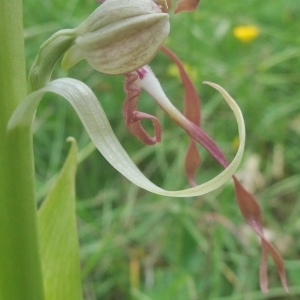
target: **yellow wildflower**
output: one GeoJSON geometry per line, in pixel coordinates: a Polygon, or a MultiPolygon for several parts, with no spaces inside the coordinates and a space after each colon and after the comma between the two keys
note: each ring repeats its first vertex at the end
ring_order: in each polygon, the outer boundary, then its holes
{"type": "Polygon", "coordinates": [[[236,26],[233,31],[234,36],[239,40],[246,43],[251,41],[256,38],[259,34],[259,30],[258,27],[254,26],[236,26]]]}
{"type": "MultiPolygon", "coordinates": [[[[188,74],[193,81],[196,81],[198,76],[198,74],[196,68],[193,67],[186,63],[183,63],[185,69],[188,74]]],[[[169,76],[174,77],[180,79],[180,76],[179,71],[176,65],[175,64],[171,64],[167,67],[166,71],[169,76]]]]}

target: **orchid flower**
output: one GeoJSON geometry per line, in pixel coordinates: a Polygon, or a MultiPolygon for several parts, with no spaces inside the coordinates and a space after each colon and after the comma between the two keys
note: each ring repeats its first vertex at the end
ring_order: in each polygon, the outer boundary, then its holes
{"type": "MultiPolygon", "coordinates": [[[[124,103],[123,112],[126,124],[129,130],[144,143],[150,145],[161,141],[161,128],[157,119],[153,116],[137,111],[138,99],[142,90],[145,90],[169,116],[169,117],[186,131],[191,138],[186,155],[185,166],[186,174],[189,181],[192,186],[196,186],[195,177],[195,172],[201,160],[196,145],[198,141],[213,157],[222,167],[227,168],[228,164],[227,159],[214,141],[201,129],[200,124],[201,117],[200,112],[200,101],[196,89],[185,70],[183,64],[173,52],[164,46],[160,49],[170,57],[177,66],[179,70],[181,79],[185,90],[184,102],[185,106],[185,111],[183,115],[174,107],[163,91],[158,81],[149,67],[145,66],[133,72],[127,73],[124,88],[127,96],[124,103]],[[150,137],[143,128],[140,121],[143,119],[150,119],[154,127],[154,137],[150,137]]],[[[263,233],[261,211],[260,207],[257,201],[242,185],[234,175],[233,177],[236,197],[238,205],[245,220],[261,239],[262,245],[262,253],[260,275],[260,283],[262,291],[268,292],[267,262],[269,252],[275,263],[284,288],[288,292],[284,263],[280,255],[270,242],[267,241],[263,233]]],[[[177,4],[175,12],[187,10],[192,10],[197,7],[198,1],[180,0],[177,4]]],[[[217,85],[209,83],[217,89],[217,85]]]]}
{"type": "MultiPolygon", "coordinates": [[[[136,110],[138,99],[142,90],[146,91],[155,100],[162,110],[175,122],[187,132],[191,139],[187,152],[185,163],[186,175],[191,185],[196,185],[195,178],[195,172],[200,162],[200,156],[197,150],[196,143],[200,143],[213,157],[220,165],[226,169],[229,165],[227,159],[212,138],[211,138],[200,128],[200,110],[199,99],[194,86],[184,69],[182,62],[167,47],[162,47],[162,51],[165,53],[175,62],[179,69],[181,78],[185,89],[185,113],[181,114],[173,105],[162,90],[161,86],[148,65],[126,75],[125,86],[126,98],[123,111],[126,123],[130,131],[142,141],[146,144],[153,144],[161,140],[161,129],[157,119],[136,110]],[[140,119],[148,118],[152,120],[154,127],[155,137],[150,137],[142,127],[140,119]]],[[[274,261],[283,285],[286,291],[288,291],[284,263],[279,253],[265,237],[263,232],[261,210],[259,205],[255,198],[245,189],[235,176],[233,176],[236,197],[238,205],[243,216],[248,224],[256,233],[261,238],[262,246],[262,253],[260,275],[260,284],[263,292],[268,292],[267,261],[269,252],[274,261]]],[[[217,85],[212,83],[205,82],[218,89],[225,98],[226,92],[217,85]]]]}
{"type": "MultiPolygon", "coordinates": [[[[155,193],[162,195],[180,197],[195,196],[210,192],[223,184],[231,177],[233,178],[237,202],[243,216],[247,222],[261,239],[262,245],[262,253],[260,273],[260,285],[263,292],[268,292],[267,260],[268,254],[272,255],[284,289],[288,291],[283,260],[271,243],[267,241],[263,233],[261,211],[256,199],[243,187],[234,174],[241,160],[245,141],[245,130],[242,115],[236,103],[223,88],[214,83],[204,82],[219,91],[234,112],[238,125],[240,140],[240,146],[234,159],[230,164],[216,143],[201,127],[201,116],[200,101],[195,87],[177,56],[163,44],[169,32],[168,11],[172,1],[154,0],[105,0],[91,15],[77,29],[60,31],[48,40],[42,47],[29,75],[30,89],[31,93],[23,102],[12,117],[9,128],[23,124],[30,126],[36,108],[44,93],[48,91],[58,93],[67,99],[75,109],[95,145],[107,160],[121,173],[138,186],[155,193]],[[93,93],[86,85],[73,79],[60,79],[49,82],[53,67],[63,53],[62,67],[68,69],[82,59],[86,59],[93,68],[104,74],[125,76],[124,89],[126,96],[123,108],[124,119],[129,131],[145,144],[152,145],[161,141],[162,128],[156,117],[137,110],[138,102],[142,90],[148,93],[171,119],[186,131],[190,138],[185,161],[185,170],[189,183],[194,187],[181,191],[166,191],[156,186],[146,178],[133,163],[116,138],[100,105],[93,93]],[[178,66],[184,89],[184,113],[180,112],[168,98],[148,64],[160,49],[178,66]],[[225,170],[208,182],[201,185],[196,184],[195,175],[201,159],[197,149],[197,143],[202,145],[225,170]],[[151,119],[154,129],[154,135],[150,137],[141,124],[142,119],[151,119]]],[[[199,0],[178,0],[175,12],[195,10],[199,0]]]]}

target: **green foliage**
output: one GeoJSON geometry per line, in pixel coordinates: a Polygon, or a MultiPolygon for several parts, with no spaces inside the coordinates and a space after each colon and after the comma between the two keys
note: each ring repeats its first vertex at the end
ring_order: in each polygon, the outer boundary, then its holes
{"type": "Polygon", "coordinates": [[[22,1],[0,1],[0,20],[0,64],[1,68],[0,77],[0,239],[1,243],[0,252],[0,299],[43,300],[43,289],[39,259],[35,193],[33,159],[32,136],[29,128],[16,128],[11,131],[7,132],[7,123],[12,113],[26,94],[26,78],[22,14],[22,1]]]}
{"type": "MultiPolygon", "coordinates": [[[[204,79],[223,85],[238,102],[244,114],[247,132],[246,153],[240,174],[249,185],[263,207],[265,227],[286,260],[291,295],[285,296],[271,265],[269,295],[261,295],[258,285],[259,246],[257,240],[248,229],[237,210],[231,186],[225,186],[211,194],[197,198],[179,199],[163,198],[138,189],[116,172],[93,148],[79,120],[72,110],[62,101],[41,102],[34,127],[36,131],[34,139],[39,200],[44,195],[67,154],[65,138],[70,135],[75,136],[78,141],[81,162],[78,168],[77,187],[77,211],[84,282],[84,296],[85,300],[104,299],[179,299],[231,300],[240,299],[299,299],[299,231],[299,139],[300,109],[299,70],[300,66],[299,9],[298,0],[263,1],[259,0],[201,0],[198,11],[192,14],[182,13],[171,18],[171,32],[167,45],[197,74],[194,80],[202,98],[203,127],[217,141],[230,159],[236,152],[235,139],[238,132],[230,112],[215,91],[200,84],[204,79]],[[238,25],[256,25],[261,34],[247,45],[234,38],[233,28],[238,25]]],[[[114,130],[129,154],[146,176],[165,189],[188,187],[183,172],[183,161],[188,140],[185,133],[172,124],[146,95],[141,103],[140,110],[156,114],[164,126],[163,143],[150,147],[142,145],[127,131],[122,120],[123,78],[105,76],[94,71],[83,61],[67,73],[58,68],[54,69],[54,77],[69,76],[83,80],[94,90],[106,112],[114,130]]],[[[47,1],[39,2],[28,0],[24,2],[26,47],[28,70],[38,50],[39,45],[58,29],[77,27],[97,5],[94,1],[47,1]]],[[[173,103],[181,109],[182,91],[178,79],[169,72],[171,62],[161,53],[150,64],[173,103]]],[[[220,172],[219,167],[203,152],[203,166],[197,177],[200,183],[220,172]]]]}
{"type": "Polygon", "coordinates": [[[38,219],[39,237],[41,256],[45,294],[45,300],[78,300],[82,299],[81,279],[79,260],[79,254],[75,204],[75,178],[77,162],[77,146],[74,139],[70,139],[72,145],[68,157],[54,186],[45,200],[39,210],[38,219]]]}

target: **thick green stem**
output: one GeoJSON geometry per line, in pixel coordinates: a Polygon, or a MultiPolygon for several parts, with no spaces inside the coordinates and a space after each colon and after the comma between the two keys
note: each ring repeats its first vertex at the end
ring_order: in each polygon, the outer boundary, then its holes
{"type": "Polygon", "coordinates": [[[0,299],[15,300],[43,300],[43,290],[41,270],[38,247],[36,205],[34,191],[34,173],[32,143],[30,128],[17,128],[10,132],[6,131],[7,123],[13,111],[26,94],[26,83],[24,53],[22,14],[22,0],[0,0],[0,110],[0,239],[1,243],[0,250],[0,299]]]}

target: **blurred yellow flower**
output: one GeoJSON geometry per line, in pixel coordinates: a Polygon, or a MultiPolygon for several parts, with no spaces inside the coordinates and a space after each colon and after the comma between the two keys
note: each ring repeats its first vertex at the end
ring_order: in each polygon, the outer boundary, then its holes
{"type": "Polygon", "coordinates": [[[259,30],[258,27],[254,26],[236,26],[233,31],[234,36],[239,40],[246,43],[251,41],[256,38],[259,34],[259,30]]]}
{"type": "MultiPolygon", "coordinates": [[[[188,74],[193,81],[196,81],[198,76],[198,74],[196,68],[193,67],[187,64],[188,63],[183,63],[185,69],[188,74]]],[[[179,79],[180,77],[179,71],[176,65],[175,64],[171,64],[167,67],[166,71],[169,76],[174,77],[179,79]]]]}

